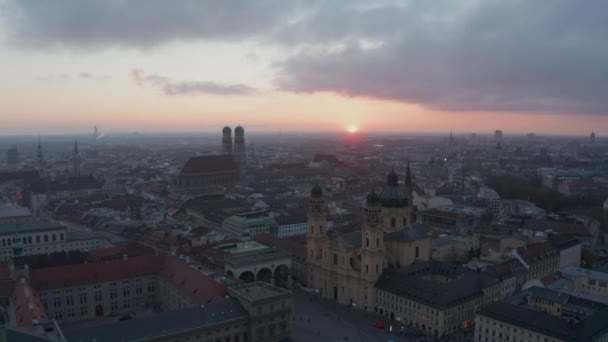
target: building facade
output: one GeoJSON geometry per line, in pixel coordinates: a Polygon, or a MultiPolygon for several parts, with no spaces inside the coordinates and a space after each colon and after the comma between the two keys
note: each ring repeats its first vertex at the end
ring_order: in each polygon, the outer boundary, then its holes
{"type": "Polygon", "coordinates": [[[0,260],[6,260],[10,258],[22,256],[79,250],[91,250],[97,248],[109,247],[112,243],[102,236],[92,233],[68,231],[67,227],[55,222],[46,220],[31,220],[27,221],[0,224],[0,260]]]}
{"type": "Polygon", "coordinates": [[[461,268],[455,268],[450,264],[433,261],[431,262],[417,262],[405,268],[399,269],[390,269],[384,272],[375,287],[375,294],[377,305],[375,309],[378,313],[405,326],[412,327],[437,337],[449,335],[471,326],[476,311],[496,301],[500,294],[500,280],[489,270],[480,272],[461,268]]]}
{"type": "Polygon", "coordinates": [[[327,215],[322,188],[317,185],[311,191],[308,225],[307,244],[308,286],[318,290],[322,297],[344,304],[350,304],[365,310],[372,310],[376,306],[374,288],[376,282],[385,268],[407,266],[415,260],[430,260],[430,237],[421,233],[410,225],[410,214],[409,197],[405,189],[399,186],[397,174],[392,170],[387,179],[387,186],[380,195],[371,192],[367,198],[367,206],[365,210],[365,222],[360,230],[344,234],[338,234],[327,229],[327,215]]]}

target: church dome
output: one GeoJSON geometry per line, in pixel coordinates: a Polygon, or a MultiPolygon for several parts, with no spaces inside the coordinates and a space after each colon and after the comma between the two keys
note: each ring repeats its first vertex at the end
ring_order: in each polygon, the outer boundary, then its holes
{"type": "Polygon", "coordinates": [[[311,196],[314,197],[321,197],[323,195],[323,191],[321,187],[317,184],[312,188],[311,192],[311,196]]]}
{"type": "Polygon", "coordinates": [[[375,205],[380,203],[380,197],[373,191],[367,195],[367,205],[375,205]]]}
{"type": "Polygon", "coordinates": [[[409,200],[408,195],[404,187],[399,187],[398,182],[398,177],[394,170],[391,170],[387,177],[387,187],[383,189],[382,193],[380,195],[380,200],[382,207],[389,208],[398,208],[407,207],[409,204],[409,200]]]}
{"type": "Polygon", "coordinates": [[[222,131],[224,135],[225,134],[231,134],[231,128],[229,126],[225,126],[222,131]]]}
{"type": "Polygon", "coordinates": [[[244,135],[244,128],[240,125],[236,127],[234,133],[235,131],[235,135],[244,135]]]}

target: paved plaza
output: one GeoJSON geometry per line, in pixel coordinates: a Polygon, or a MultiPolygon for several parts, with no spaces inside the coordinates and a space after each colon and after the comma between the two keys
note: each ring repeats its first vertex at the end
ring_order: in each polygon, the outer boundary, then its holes
{"type": "MultiPolygon", "coordinates": [[[[322,300],[314,294],[295,289],[293,293],[294,305],[292,335],[295,342],[306,342],[310,341],[325,342],[348,341],[352,342],[423,341],[436,341],[433,337],[427,336],[400,333],[401,327],[398,323],[392,326],[392,333],[390,329],[391,325],[381,316],[368,313],[329,301],[322,300]],[[382,320],[387,323],[384,330],[375,329],[374,324],[375,320],[382,320]]],[[[472,341],[472,334],[465,336],[459,336],[452,338],[444,338],[437,341],[472,341]]]]}

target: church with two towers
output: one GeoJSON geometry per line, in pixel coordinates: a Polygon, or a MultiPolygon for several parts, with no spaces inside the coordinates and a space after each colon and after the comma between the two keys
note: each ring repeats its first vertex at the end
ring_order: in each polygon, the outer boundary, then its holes
{"type": "Polygon", "coordinates": [[[388,174],[386,186],[380,194],[372,192],[367,196],[364,222],[360,230],[342,234],[326,230],[327,212],[322,188],[317,184],[311,191],[308,219],[307,248],[308,286],[317,290],[323,298],[334,300],[341,304],[350,304],[365,310],[373,310],[376,306],[374,292],[374,286],[384,269],[395,267],[405,267],[417,260],[428,261],[431,255],[431,238],[426,227],[411,222],[411,197],[406,189],[410,174],[406,175],[406,186],[399,185],[398,176],[393,170],[388,174]]]}

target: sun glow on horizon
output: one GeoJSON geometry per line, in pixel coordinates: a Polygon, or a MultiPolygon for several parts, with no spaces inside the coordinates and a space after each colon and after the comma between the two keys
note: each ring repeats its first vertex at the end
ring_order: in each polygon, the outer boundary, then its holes
{"type": "Polygon", "coordinates": [[[357,133],[359,131],[359,127],[357,125],[353,124],[348,124],[345,129],[348,133],[353,134],[357,133]]]}

